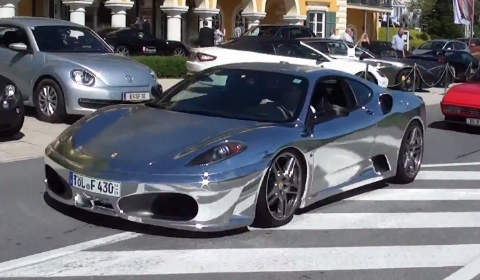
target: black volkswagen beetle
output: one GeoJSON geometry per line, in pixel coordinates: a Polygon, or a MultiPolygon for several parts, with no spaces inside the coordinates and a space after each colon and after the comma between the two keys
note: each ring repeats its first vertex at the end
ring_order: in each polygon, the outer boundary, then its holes
{"type": "Polygon", "coordinates": [[[20,131],[23,126],[25,116],[25,112],[22,95],[14,83],[9,79],[0,75],[0,137],[12,137],[20,131]]]}

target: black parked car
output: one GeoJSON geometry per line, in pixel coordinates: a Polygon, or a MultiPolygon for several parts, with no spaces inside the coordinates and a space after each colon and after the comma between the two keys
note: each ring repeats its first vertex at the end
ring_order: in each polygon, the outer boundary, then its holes
{"type": "Polygon", "coordinates": [[[14,83],[9,79],[3,76],[0,76],[0,86],[2,90],[0,96],[0,137],[12,137],[16,134],[22,129],[24,121],[25,115],[25,111],[22,96],[20,92],[14,83]]]}
{"type": "Polygon", "coordinates": [[[294,25],[285,25],[265,24],[261,24],[251,28],[241,36],[274,36],[284,38],[291,38],[312,37],[316,37],[315,33],[310,29],[304,26],[294,25]]]}
{"type": "Polygon", "coordinates": [[[164,55],[187,56],[188,54],[188,48],[180,42],[160,39],[155,38],[153,35],[145,34],[141,29],[135,28],[120,28],[109,32],[99,31],[98,34],[104,34],[102,37],[108,44],[112,46],[115,52],[124,55],[164,55]]]}
{"type": "Polygon", "coordinates": [[[456,80],[460,81],[464,81],[469,79],[475,72],[479,66],[479,60],[466,51],[447,50],[443,50],[439,51],[435,50],[424,53],[415,55],[411,55],[406,58],[417,60],[420,60],[431,65],[436,65],[440,64],[444,65],[448,63],[448,64],[454,68],[456,80]]]}

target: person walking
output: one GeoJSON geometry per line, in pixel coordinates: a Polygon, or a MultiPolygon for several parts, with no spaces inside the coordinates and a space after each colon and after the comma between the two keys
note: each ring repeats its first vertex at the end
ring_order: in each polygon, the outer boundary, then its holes
{"type": "Polygon", "coordinates": [[[232,38],[239,38],[243,33],[243,27],[244,27],[243,23],[239,23],[239,24],[233,31],[232,38]]]}
{"type": "Polygon", "coordinates": [[[398,32],[392,38],[392,42],[391,40],[392,47],[398,57],[403,58],[405,57],[404,47],[405,43],[403,39],[404,30],[403,28],[399,28],[398,32]]]}
{"type": "Polygon", "coordinates": [[[142,30],[146,35],[150,35],[151,33],[151,27],[149,22],[146,16],[143,16],[142,30]]]}
{"type": "Polygon", "coordinates": [[[330,37],[328,38],[333,39],[339,39],[339,37],[335,34],[335,30],[331,29],[333,30],[330,30],[330,37]]]}
{"type": "Polygon", "coordinates": [[[224,34],[220,29],[220,27],[219,23],[217,23],[215,24],[214,37],[214,44],[217,45],[224,41],[223,40],[225,35],[224,34]]]}
{"type": "Polygon", "coordinates": [[[353,37],[353,30],[352,32],[351,28],[347,28],[343,34],[342,33],[341,39],[347,42],[354,43],[353,40],[352,35],[353,37]]]}
{"type": "Polygon", "coordinates": [[[214,32],[211,28],[208,27],[208,21],[206,20],[203,21],[203,26],[199,31],[198,41],[199,47],[209,47],[214,46],[215,37],[214,32]]]}

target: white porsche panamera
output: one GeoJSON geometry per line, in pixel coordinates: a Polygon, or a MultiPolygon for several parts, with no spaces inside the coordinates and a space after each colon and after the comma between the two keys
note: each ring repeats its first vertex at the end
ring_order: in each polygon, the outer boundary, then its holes
{"type": "Polygon", "coordinates": [[[383,75],[374,67],[368,67],[366,63],[355,61],[350,61],[334,58],[315,49],[295,39],[288,39],[269,36],[252,37],[244,36],[213,47],[196,48],[192,48],[186,66],[189,75],[192,75],[202,70],[216,66],[233,63],[250,62],[273,62],[294,64],[301,65],[309,65],[346,72],[355,75],[363,77],[385,88],[388,86],[388,78],[383,75]]]}

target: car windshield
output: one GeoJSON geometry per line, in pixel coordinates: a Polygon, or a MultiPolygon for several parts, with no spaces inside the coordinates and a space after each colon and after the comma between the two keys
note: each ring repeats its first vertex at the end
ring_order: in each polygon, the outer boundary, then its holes
{"type": "Polygon", "coordinates": [[[255,26],[244,33],[242,36],[255,36],[272,35],[276,35],[281,26],[255,26]]]}
{"type": "Polygon", "coordinates": [[[419,49],[441,49],[445,46],[446,42],[444,41],[428,41],[419,47],[419,49]]]}
{"type": "Polygon", "coordinates": [[[308,80],[302,77],[282,73],[252,70],[212,68],[199,73],[185,80],[167,92],[163,98],[150,102],[148,106],[172,111],[216,117],[247,120],[262,122],[288,122],[297,118],[303,107],[308,89],[308,80]]]}
{"type": "Polygon", "coordinates": [[[43,52],[63,52],[86,53],[84,52],[93,53],[111,53],[112,51],[94,32],[87,28],[67,26],[37,26],[31,28],[39,50],[43,52]]]}

